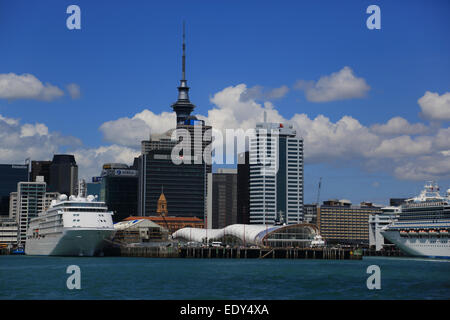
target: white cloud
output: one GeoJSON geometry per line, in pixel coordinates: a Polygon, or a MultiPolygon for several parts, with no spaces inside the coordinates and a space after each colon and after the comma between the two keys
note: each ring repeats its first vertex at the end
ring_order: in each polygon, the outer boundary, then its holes
{"type": "Polygon", "coordinates": [[[441,96],[437,93],[433,93],[429,91],[426,91],[425,95],[417,100],[420,106],[423,114],[427,119],[434,120],[439,120],[450,121],[450,92],[446,92],[446,93],[441,95],[441,96]]]}
{"type": "MultiPolygon", "coordinates": [[[[450,128],[427,127],[421,123],[413,124],[400,117],[392,118],[384,124],[365,126],[352,116],[344,116],[335,122],[322,115],[310,118],[305,114],[296,114],[289,119],[283,118],[271,102],[257,103],[254,98],[242,101],[241,96],[247,89],[245,83],[225,88],[213,95],[210,100],[215,106],[205,115],[196,115],[217,129],[244,129],[254,128],[257,122],[262,122],[265,111],[269,122],[292,123],[299,135],[304,138],[306,163],[344,164],[349,166],[356,165],[373,172],[387,172],[400,179],[415,180],[442,178],[450,175],[450,128]]],[[[53,154],[59,152],[62,146],[70,146],[67,150],[75,155],[80,168],[80,177],[90,178],[100,173],[102,164],[108,162],[120,162],[131,164],[135,156],[139,155],[140,141],[148,138],[150,132],[154,135],[175,127],[176,118],[174,112],[165,112],[158,114],[146,109],[132,117],[126,117],[102,123],[100,129],[106,140],[113,145],[85,149],[77,138],[63,136],[51,131],[43,124],[21,124],[19,120],[0,116],[0,162],[19,162],[28,157],[35,159],[51,159],[53,154]]]]}
{"type": "MultiPolygon", "coordinates": [[[[420,123],[412,124],[400,117],[395,117],[383,124],[377,124],[370,127],[362,125],[358,120],[350,116],[345,116],[335,122],[322,115],[310,119],[306,114],[295,114],[292,118],[287,119],[280,115],[271,102],[259,103],[252,99],[241,99],[243,93],[247,91],[247,86],[242,84],[225,88],[211,96],[210,101],[215,107],[209,110],[207,116],[201,115],[196,116],[217,129],[245,129],[255,128],[257,122],[262,122],[265,111],[269,122],[291,123],[297,131],[298,135],[304,137],[305,163],[338,163],[350,165],[357,165],[369,171],[386,171],[401,179],[419,179],[428,174],[427,178],[436,178],[435,173],[445,174],[444,159],[438,169],[425,171],[419,167],[424,163],[423,157],[431,157],[435,156],[441,159],[450,149],[450,128],[432,129],[420,123]]],[[[131,118],[123,118],[103,124],[101,129],[107,137],[108,141],[136,149],[142,139],[147,139],[149,127],[158,128],[157,134],[175,126],[175,115],[171,113],[154,114],[150,110],[145,110],[131,118]]]]}
{"type": "Polygon", "coordinates": [[[97,148],[80,148],[69,152],[74,155],[79,168],[79,179],[83,178],[88,181],[91,177],[100,175],[102,166],[105,163],[124,163],[130,165],[132,164],[135,157],[139,156],[140,152],[135,149],[117,145],[112,145],[108,146],[101,146],[97,148]]]}
{"type": "Polygon", "coordinates": [[[370,89],[370,87],[366,82],[364,78],[359,78],[354,75],[353,71],[350,67],[346,66],[339,71],[327,76],[323,76],[316,82],[312,81],[298,80],[293,88],[305,91],[307,101],[318,102],[325,102],[348,99],[361,98],[365,96],[370,89]]]}
{"type": "Polygon", "coordinates": [[[258,85],[253,87],[246,89],[241,95],[240,99],[244,102],[250,100],[272,100],[281,98],[285,96],[289,92],[289,88],[284,85],[278,88],[270,89],[265,88],[258,85]]]}
{"type": "Polygon", "coordinates": [[[22,163],[27,158],[31,158],[35,160],[42,160],[51,159],[55,153],[58,153],[61,148],[81,145],[81,141],[75,137],[69,136],[64,136],[57,132],[50,132],[45,124],[39,123],[32,124],[26,123],[21,125],[19,120],[0,116],[0,162],[7,163],[22,163]]]}
{"type": "Polygon", "coordinates": [[[431,179],[446,179],[450,178],[450,155],[436,154],[430,156],[424,156],[413,159],[406,161],[400,165],[395,168],[394,173],[395,177],[405,180],[417,180],[421,181],[431,179]]]}
{"type": "Polygon", "coordinates": [[[72,84],[68,84],[66,87],[72,99],[79,99],[81,96],[80,86],[79,85],[75,83],[70,83],[72,84]]]}
{"type": "Polygon", "coordinates": [[[48,127],[43,124],[37,123],[33,125],[31,124],[24,124],[21,128],[21,132],[20,136],[21,138],[25,137],[29,137],[37,135],[41,136],[48,135],[48,127]]]}
{"type": "Polygon", "coordinates": [[[386,124],[375,124],[371,126],[371,131],[378,134],[388,135],[419,134],[427,132],[428,128],[424,124],[420,123],[412,124],[405,119],[401,117],[394,117],[389,120],[386,124]]]}
{"type": "Polygon", "coordinates": [[[173,127],[176,120],[176,116],[174,112],[163,112],[158,115],[147,109],[146,109],[131,118],[124,117],[117,120],[109,121],[102,124],[100,128],[106,141],[123,145],[136,147],[140,146],[141,141],[148,138],[150,134],[159,134],[164,132],[173,127]]]}
{"type": "Polygon", "coordinates": [[[17,75],[13,73],[6,74],[0,74],[0,98],[12,100],[17,99],[32,99],[50,101],[60,97],[64,95],[63,91],[56,86],[54,86],[48,83],[44,84],[32,74],[27,74],[17,75]]]}
{"type": "Polygon", "coordinates": [[[381,140],[380,144],[373,150],[367,154],[368,155],[381,158],[399,158],[411,156],[417,156],[425,154],[431,154],[433,151],[433,142],[431,137],[424,136],[413,139],[410,136],[404,135],[389,139],[381,140]]]}

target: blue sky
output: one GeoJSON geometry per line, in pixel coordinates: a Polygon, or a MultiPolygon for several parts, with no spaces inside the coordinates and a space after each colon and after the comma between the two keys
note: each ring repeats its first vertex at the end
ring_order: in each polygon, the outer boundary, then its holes
{"type": "MultiPolygon", "coordinates": [[[[281,97],[264,99],[255,96],[255,103],[271,102],[282,118],[289,120],[296,114],[306,114],[311,121],[321,114],[334,124],[347,115],[356,120],[366,129],[376,124],[385,124],[394,117],[401,117],[411,125],[422,124],[427,130],[405,134],[418,141],[440,137],[428,153],[430,158],[418,160],[417,153],[400,158],[364,155],[350,148],[337,154],[318,151],[317,156],[305,160],[305,202],[315,201],[319,177],[323,177],[322,200],[329,197],[350,199],[354,202],[369,200],[386,203],[389,197],[412,196],[420,190],[425,178],[437,179],[444,189],[450,188],[450,173],[441,152],[450,150],[445,143],[450,120],[446,117],[448,105],[439,103],[450,89],[449,1],[439,1],[165,1],[14,1],[0,0],[0,74],[31,74],[44,84],[48,83],[59,88],[65,94],[50,101],[31,98],[2,98],[0,88],[0,116],[17,120],[16,129],[25,124],[44,124],[53,137],[46,143],[54,143],[55,138],[73,137],[80,140],[76,143],[60,143],[54,152],[79,151],[81,161],[103,146],[137,147],[115,140],[99,128],[106,122],[124,118],[131,119],[146,109],[157,115],[171,111],[170,105],[176,100],[176,88],[181,75],[181,26],[184,19],[187,26],[187,72],[191,100],[197,107],[193,113],[208,116],[208,111],[217,107],[212,97],[226,88],[244,84],[249,88],[260,86],[267,90],[285,86],[290,90],[281,97]],[[315,81],[338,72],[347,67],[370,88],[361,96],[319,102],[308,99],[304,90],[295,89],[298,80],[315,81]],[[76,3],[81,9],[81,30],[67,30],[66,25],[66,7],[76,3]],[[376,3],[381,9],[381,30],[369,30],[366,26],[366,7],[376,3]],[[424,115],[418,101],[428,91],[439,95],[425,107],[442,109],[441,116],[424,115]],[[429,163],[439,153],[440,168],[418,174],[415,168],[429,163]],[[81,96],[73,100],[65,87],[72,82],[80,87],[81,96]],[[400,168],[412,168],[407,174],[400,168]]],[[[45,157],[45,153],[23,148],[23,157],[16,149],[14,156],[0,155],[0,162],[20,161],[30,155],[45,157]]],[[[91,174],[106,157],[93,158],[79,166],[91,174]]],[[[400,132],[395,136],[381,136],[380,141],[406,135],[400,132]]]]}

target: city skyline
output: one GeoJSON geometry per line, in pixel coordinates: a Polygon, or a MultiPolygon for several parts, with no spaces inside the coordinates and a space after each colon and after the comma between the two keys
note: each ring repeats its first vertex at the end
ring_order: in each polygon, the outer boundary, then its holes
{"type": "Polygon", "coordinates": [[[421,2],[408,2],[407,13],[400,3],[379,2],[382,18],[382,30],[368,30],[365,25],[367,3],[327,4],[328,10],[322,10],[319,5],[285,2],[285,7],[258,1],[258,12],[253,11],[252,1],[241,4],[237,13],[228,4],[200,2],[188,5],[180,2],[175,10],[169,5],[137,3],[123,8],[120,4],[78,2],[82,15],[81,30],[68,30],[65,25],[68,2],[64,1],[39,12],[39,3],[9,3],[2,5],[9,16],[0,16],[0,39],[9,49],[2,53],[5,62],[0,70],[0,150],[0,163],[23,163],[23,159],[50,160],[55,153],[74,153],[82,178],[100,175],[102,163],[119,162],[131,164],[140,151],[140,143],[152,133],[162,133],[174,126],[175,114],[170,107],[176,100],[176,87],[181,77],[181,55],[182,21],[186,20],[187,65],[186,76],[191,88],[190,99],[196,106],[192,114],[217,129],[250,129],[263,120],[265,110],[270,122],[291,122],[305,142],[305,203],[315,203],[319,178],[323,177],[321,199],[346,198],[358,203],[364,200],[387,204],[390,197],[414,196],[428,179],[436,179],[444,190],[450,187],[450,109],[448,45],[444,32],[450,27],[445,15],[449,5],[442,1],[430,7],[421,2]],[[208,17],[200,11],[203,5],[211,12],[223,12],[220,16],[208,17]]]}

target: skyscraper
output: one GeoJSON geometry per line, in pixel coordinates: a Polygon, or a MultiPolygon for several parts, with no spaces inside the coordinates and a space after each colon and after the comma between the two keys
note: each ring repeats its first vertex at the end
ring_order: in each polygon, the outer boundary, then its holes
{"type": "Polygon", "coordinates": [[[28,165],[10,164],[0,164],[0,215],[9,215],[10,193],[17,191],[17,184],[20,182],[25,182],[29,181],[28,165]]]}
{"type": "Polygon", "coordinates": [[[50,168],[52,161],[32,161],[31,164],[31,172],[30,181],[34,182],[35,181],[37,176],[43,176],[44,180],[47,184],[48,187],[50,183],[50,168]]]}
{"type": "Polygon", "coordinates": [[[212,174],[212,228],[217,229],[223,228],[229,225],[237,223],[237,169],[226,169],[220,168],[217,172],[212,174]]]}
{"type": "Polygon", "coordinates": [[[17,207],[16,220],[18,224],[18,244],[26,244],[26,234],[29,224],[31,218],[37,217],[39,213],[45,210],[46,182],[19,182],[17,186],[17,207]]]}
{"type": "Polygon", "coordinates": [[[242,224],[249,224],[250,222],[249,209],[250,205],[249,194],[250,171],[249,158],[249,151],[238,154],[237,175],[237,223],[242,224]]]}
{"type": "Polygon", "coordinates": [[[58,155],[54,155],[52,162],[50,166],[50,182],[49,191],[56,192],[70,196],[71,195],[76,195],[77,190],[78,178],[78,167],[76,163],[74,155],[60,154],[58,155]]]}
{"type": "Polygon", "coordinates": [[[251,138],[249,158],[250,162],[250,223],[257,224],[272,224],[276,222],[290,224],[301,223],[303,214],[303,139],[296,137],[296,131],[289,125],[286,129],[283,124],[263,122],[256,125],[256,136],[251,138]]]}
{"type": "Polygon", "coordinates": [[[142,152],[139,163],[139,215],[144,216],[150,216],[154,215],[157,209],[157,202],[163,188],[165,196],[168,202],[168,208],[169,216],[188,217],[197,217],[204,220],[205,210],[205,164],[185,163],[177,164],[172,161],[171,155],[173,147],[178,143],[176,139],[171,139],[170,132],[157,136],[154,135],[149,141],[142,141],[142,152]]]}
{"type": "Polygon", "coordinates": [[[100,193],[100,200],[104,201],[109,210],[114,212],[113,219],[114,222],[118,222],[130,216],[136,216],[138,212],[138,171],[130,169],[126,164],[115,164],[112,163],[103,165],[100,193]]]}

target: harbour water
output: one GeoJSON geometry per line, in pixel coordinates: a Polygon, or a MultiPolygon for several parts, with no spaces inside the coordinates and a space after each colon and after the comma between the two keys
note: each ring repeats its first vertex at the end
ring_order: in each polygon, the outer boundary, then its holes
{"type": "Polygon", "coordinates": [[[442,260],[406,258],[366,257],[362,260],[340,260],[232,259],[172,259],[117,257],[48,257],[26,256],[0,256],[0,299],[162,299],[166,300],[179,299],[257,299],[281,299],[285,300],[298,299],[450,299],[450,260],[442,260]],[[66,285],[67,278],[71,275],[65,272],[69,265],[78,265],[81,271],[81,290],[69,290],[66,285]],[[381,290],[369,290],[366,284],[367,278],[371,275],[366,272],[369,265],[378,265],[381,271],[381,290]]]}

